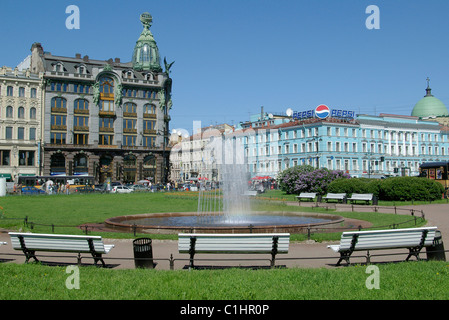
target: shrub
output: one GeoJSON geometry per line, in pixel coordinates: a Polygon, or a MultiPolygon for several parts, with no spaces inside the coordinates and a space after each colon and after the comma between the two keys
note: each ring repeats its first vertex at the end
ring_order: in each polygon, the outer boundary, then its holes
{"type": "Polygon", "coordinates": [[[364,178],[352,178],[348,179],[339,179],[335,180],[329,184],[327,191],[333,193],[345,193],[349,196],[353,193],[371,193],[376,196],[379,196],[381,180],[364,178]]]}
{"type": "Polygon", "coordinates": [[[302,192],[315,192],[319,194],[325,194],[330,183],[336,179],[343,178],[348,179],[350,176],[339,170],[329,170],[326,168],[321,168],[317,169],[309,165],[300,165],[284,170],[279,174],[278,181],[280,189],[288,194],[299,194],[302,192]]]}
{"type": "Polygon", "coordinates": [[[392,177],[394,178],[389,178],[382,181],[379,198],[383,200],[392,200],[405,201],[412,200],[431,201],[441,199],[445,188],[439,182],[425,178],[413,177],[392,177]]]}
{"type": "Polygon", "coordinates": [[[338,179],[329,184],[328,188],[328,192],[337,193],[345,193],[349,195],[353,193],[372,193],[381,200],[396,201],[408,201],[412,200],[431,201],[441,199],[444,188],[441,184],[436,181],[428,179],[415,177],[393,177],[382,180],[362,178],[338,179]]]}

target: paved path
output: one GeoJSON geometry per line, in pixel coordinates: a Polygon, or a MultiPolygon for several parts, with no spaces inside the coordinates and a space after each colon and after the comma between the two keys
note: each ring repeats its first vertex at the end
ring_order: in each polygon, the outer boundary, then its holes
{"type": "MultiPolygon", "coordinates": [[[[327,247],[330,243],[316,243],[311,241],[296,243],[291,243],[288,254],[277,255],[276,264],[288,267],[315,268],[319,267],[334,268],[339,256],[327,247]]],[[[218,266],[269,266],[270,255],[221,255],[217,254],[211,255],[202,254],[196,256],[197,265],[218,266]],[[249,258],[264,259],[263,261],[254,261],[232,260],[249,258]],[[220,261],[206,261],[202,259],[220,259],[220,261]]],[[[174,261],[174,270],[181,269],[188,264],[188,254],[179,254],[177,248],[177,241],[169,240],[152,240],[153,255],[157,263],[156,269],[170,269],[169,259],[172,254],[174,261]]],[[[110,267],[116,269],[124,269],[135,268],[133,256],[133,248],[132,239],[105,239],[105,243],[115,245],[114,249],[108,254],[104,256],[106,264],[110,267]]],[[[406,209],[423,210],[429,226],[438,226],[447,248],[449,243],[449,204],[432,204],[426,205],[401,207],[397,208],[406,209]]],[[[25,259],[22,253],[11,248],[9,236],[5,230],[0,231],[0,242],[8,242],[7,245],[0,246],[0,259],[9,263],[23,263],[25,259]]],[[[392,250],[371,252],[373,262],[399,261],[404,260],[409,250],[392,250]],[[377,256],[375,255],[388,254],[388,256],[377,256]],[[401,255],[390,255],[395,252],[401,255]]],[[[36,252],[41,261],[76,264],[76,254],[36,252]]],[[[363,252],[355,252],[350,261],[354,263],[366,261],[363,252]]],[[[83,263],[91,264],[92,260],[88,255],[84,255],[83,263]]],[[[398,214],[410,214],[410,210],[398,210],[398,214]]],[[[337,210],[343,210],[348,211],[348,206],[337,206],[337,210]]],[[[425,259],[425,248],[421,254],[425,259]]],[[[368,206],[363,206],[365,211],[368,206]]]]}

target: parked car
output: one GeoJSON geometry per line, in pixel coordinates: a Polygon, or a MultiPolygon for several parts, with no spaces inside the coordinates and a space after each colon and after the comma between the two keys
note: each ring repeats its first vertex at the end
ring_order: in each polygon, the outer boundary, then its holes
{"type": "Polygon", "coordinates": [[[129,188],[132,189],[134,191],[148,191],[149,189],[148,187],[138,184],[134,184],[136,185],[133,185],[129,188]]]}
{"type": "Polygon", "coordinates": [[[99,192],[101,193],[106,192],[106,189],[104,184],[96,184],[98,185],[94,185],[94,192],[99,192]]]}
{"type": "Polygon", "coordinates": [[[125,186],[119,185],[121,186],[114,186],[111,191],[113,193],[129,193],[133,192],[133,190],[125,186]]]}
{"type": "Polygon", "coordinates": [[[93,186],[83,186],[81,187],[76,187],[75,192],[80,193],[90,193],[94,192],[94,188],[91,187],[93,186]]]}
{"type": "Polygon", "coordinates": [[[47,193],[43,190],[37,188],[33,186],[24,186],[26,187],[22,187],[21,192],[23,194],[29,195],[32,194],[32,195],[39,194],[45,194],[47,193]]]}

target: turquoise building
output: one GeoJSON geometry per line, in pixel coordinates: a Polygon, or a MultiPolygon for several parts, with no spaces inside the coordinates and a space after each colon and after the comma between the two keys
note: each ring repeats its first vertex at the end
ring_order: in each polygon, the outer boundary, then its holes
{"type": "MultiPolygon", "coordinates": [[[[326,106],[319,106],[310,110],[293,111],[287,109],[287,114],[278,115],[262,111],[246,122],[241,122],[234,134],[242,143],[251,178],[258,176],[276,178],[281,171],[296,165],[307,164],[319,168],[323,167],[332,170],[342,170],[355,177],[377,177],[407,175],[418,175],[420,164],[424,162],[449,160],[449,132],[447,127],[429,118],[436,112],[438,116],[448,114],[444,103],[427,95],[413,109],[414,114],[420,112],[418,116],[386,114],[374,115],[356,114],[350,110],[339,108],[333,109],[326,106]]],[[[426,93],[431,94],[428,87],[426,93]]]]}

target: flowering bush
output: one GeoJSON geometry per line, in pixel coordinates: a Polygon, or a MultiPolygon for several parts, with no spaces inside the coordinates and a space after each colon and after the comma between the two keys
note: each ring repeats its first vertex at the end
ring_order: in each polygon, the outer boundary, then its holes
{"type": "Polygon", "coordinates": [[[350,176],[342,171],[338,170],[329,170],[326,168],[321,168],[317,169],[309,165],[300,165],[285,170],[280,173],[278,177],[278,181],[280,189],[288,194],[299,194],[302,192],[315,192],[319,194],[326,194],[328,185],[334,180],[341,178],[350,178],[350,176]]]}

